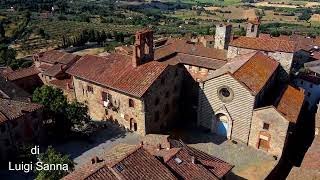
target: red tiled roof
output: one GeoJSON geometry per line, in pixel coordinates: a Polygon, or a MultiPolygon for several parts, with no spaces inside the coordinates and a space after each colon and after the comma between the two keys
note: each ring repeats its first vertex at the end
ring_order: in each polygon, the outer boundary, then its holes
{"type": "Polygon", "coordinates": [[[281,97],[281,98],[276,108],[277,108],[277,110],[283,114],[289,122],[296,123],[298,119],[304,100],[304,92],[289,85],[288,85],[281,97]]]}
{"type": "Polygon", "coordinates": [[[41,64],[38,68],[44,71],[45,70],[51,67],[52,65],[45,64],[41,64]]]}
{"type": "Polygon", "coordinates": [[[67,70],[67,73],[85,80],[94,82],[113,89],[138,97],[142,97],[143,95],[153,83],[157,78],[168,66],[168,65],[159,62],[153,61],[144,64],[137,67],[133,67],[131,63],[131,56],[122,55],[118,54],[111,54],[108,56],[102,57],[87,55],[79,59],[72,67],[67,70]]]}
{"type": "Polygon", "coordinates": [[[56,50],[51,50],[39,54],[39,60],[43,62],[46,62],[52,64],[58,63],[65,64],[69,64],[71,62],[80,58],[80,56],[64,52],[56,50]]]}
{"type": "Polygon", "coordinates": [[[158,60],[167,56],[174,53],[183,53],[185,54],[197,56],[211,58],[211,59],[226,60],[227,58],[227,52],[224,50],[217,49],[204,47],[204,46],[199,44],[189,43],[188,41],[177,39],[169,39],[165,45],[155,49],[155,59],[158,60]]]}
{"type": "Polygon", "coordinates": [[[233,46],[243,48],[259,50],[265,51],[269,51],[276,52],[276,51],[283,52],[293,53],[296,49],[296,43],[293,41],[285,40],[278,38],[267,38],[269,39],[264,38],[260,38],[250,37],[241,36],[237,38],[232,40],[230,44],[230,46],[233,46]]]}
{"type": "Polygon", "coordinates": [[[60,89],[67,89],[69,85],[69,88],[73,88],[72,79],[70,78],[66,79],[61,79],[63,80],[58,79],[50,81],[49,84],[60,89]]]}
{"type": "Polygon", "coordinates": [[[58,64],[56,64],[52,66],[47,69],[43,72],[43,74],[48,76],[55,77],[59,74],[63,72],[66,67],[66,65],[58,64]]]}
{"type": "Polygon", "coordinates": [[[166,164],[176,173],[183,179],[201,179],[208,180],[213,179],[211,180],[218,179],[218,178],[201,164],[197,162],[196,163],[197,159],[195,159],[195,163],[192,163],[191,158],[191,157],[185,149],[182,149],[176,153],[166,164]],[[181,162],[181,163],[176,162],[176,158],[177,158],[182,161],[181,162]]]}
{"type": "Polygon", "coordinates": [[[110,168],[112,168],[114,172],[116,172],[119,177],[120,175],[120,179],[130,179],[134,180],[139,179],[155,179],[159,180],[164,179],[168,180],[171,179],[177,179],[170,171],[167,167],[163,165],[160,161],[150,154],[142,147],[140,147],[135,151],[113,166],[110,168]],[[124,170],[119,170],[122,168],[124,170]]]}
{"type": "Polygon", "coordinates": [[[4,74],[4,77],[11,81],[12,81],[23,78],[35,75],[37,75],[39,72],[34,66],[30,66],[32,67],[19,69],[18,70],[7,73],[4,74]]]}
{"type": "MultiPolygon", "coordinates": [[[[42,108],[42,105],[34,103],[25,102],[7,99],[2,99],[1,97],[0,102],[0,111],[5,118],[6,116],[7,120],[10,120],[15,119],[25,114],[26,113],[32,112],[41,108],[42,108]]],[[[1,119],[3,119],[2,117],[1,119]]]]}
{"type": "Polygon", "coordinates": [[[252,56],[249,60],[236,71],[233,73],[234,77],[247,86],[253,93],[258,94],[278,68],[279,64],[277,61],[264,54],[260,52],[257,52],[256,54],[252,56]]]}
{"type": "Polygon", "coordinates": [[[113,173],[111,170],[111,169],[104,165],[103,167],[102,167],[92,174],[90,174],[87,178],[86,176],[85,180],[95,180],[99,179],[104,180],[102,179],[109,180],[118,180],[118,179],[113,173]]]}

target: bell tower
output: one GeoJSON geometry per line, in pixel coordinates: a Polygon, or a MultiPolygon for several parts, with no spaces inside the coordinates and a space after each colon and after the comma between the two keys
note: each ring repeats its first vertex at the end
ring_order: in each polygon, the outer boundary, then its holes
{"type": "Polygon", "coordinates": [[[258,18],[257,18],[253,20],[249,20],[247,23],[246,32],[246,36],[249,37],[258,37],[259,35],[259,30],[260,22],[258,18]]]}
{"type": "Polygon", "coordinates": [[[132,60],[132,64],[135,68],[136,67],[144,63],[154,60],[153,38],[153,31],[151,30],[145,29],[147,30],[143,30],[136,32],[135,37],[135,42],[133,52],[132,60]]]}

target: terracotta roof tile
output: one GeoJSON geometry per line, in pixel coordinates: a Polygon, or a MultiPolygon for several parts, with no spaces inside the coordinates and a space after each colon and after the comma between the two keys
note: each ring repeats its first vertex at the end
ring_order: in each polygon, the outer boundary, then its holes
{"type": "Polygon", "coordinates": [[[253,93],[258,94],[278,68],[279,64],[277,61],[264,54],[260,52],[258,52],[254,55],[244,64],[236,71],[233,73],[234,77],[247,86],[253,93]]]}
{"type": "Polygon", "coordinates": [[[191,158],[187,150],[183,149],[182,149],[176,153],[166,164],[176,173],[183,179],[202,179],[206,180],[213,179],[211,180],[218,179],[214,174],[207,169],[200,163],[196,162],[199,160],[195,159],[195,163],[192,163],[191,158]],[[180,163],[175,160],[181,161],[180,163]]]}
{"type": "Polygon", "coordinates": [[[32,112],[41,108],[42,108],[42,105],[34,103],[25,102],[7,99],[4,99],[0,98],[0,112],[9,120],[15,119],[23,115],[28,112],[32,112]]]}
{"type": "Polygon", "coordinates": [[[139,179],[155,179],[159,180],[164,179],[168,180],[171,179],[177,179],[170,171],[170,170],[157,159],[141,147],[135,151],[113,166],[111,167],[116,174],[122,179],[134,180],[139,179]]]}
{"type": "Polygon", "coordinates": [[[70,78],[66,79],[61,79],[61,80],[59,79],[53,80],[49,82],[47,82],[51,85],[60,89],[68,89],[68,87],[69,85],[69,88],[73,88],[73,86],[72,79],[70,78]]]}
{"type": "Polygon", "coordinates": [[[0,98],[8,98],[17,100],[28,101],[31,96],[31,95],[13,83],[14,82],[8,81],[4,78],[0,76],[0,85],[1,83],[0,90],[0,98]]]}
{"type": "Polygon", "coordinates": [[[9,72],[4,74],[3,76],[9,80],[12,81],[23,78],[35,75],[36,75],[41,71],[39,71],[33,66],[32,66],[28,68],[23,68],[15,71],[9,72]]]}
{"type": "Polygon", "coordinates": [[[285,40],[278,38],[268,38],[266,41],[266,38],[261,38],[249,37],[241,36],[237,38],[232,40],[230,44],[230,46],[240,47],[243,48],[259,50],[264,51],[269,51],[276,52],[276,51],[283,52],[293,53],[296,49],[296,43],[293,41],[285,40]]]}
{"type": "Polygon", "coordinates": [[[210,155],[204,152],[199,150],[192,147],[187,146],[176,140],[171,140],[171,142],[172,146],[178,148],[178,147],[183,148],[187,151],[190,156],[194,156],[196,159],[198,161],[209,169],[216,177],[221,178],[231,171],[231,170],[234,166],[216,157],[210,155]]]}
{"type": "Polygon", "coordinates": [[[143,96],[143,95],[162,72],[169,66],[167,65],[156,61],[152,61],[144,64],[137,67],[133,67],[131,63],[131,56],[129,56],[118,54],[111,54],[108,56],[102,57],[87,55],[79,59],[72,67],[67,70],[68,73],[79,78],[94,82],[102,85],[134,96],[139,97],[143,96]]]}
{"type": "Polygon", "coordinates": [[[59,74],[63,72],[66,68],[66,65],[58,64],[56,64],[52,66],[47,69],[43,72],[43,74],[48,76],[55,77],[59,74]]]}
{"type": "Polygon", "coordinates": [[[180,53],[197,56],[220,60],[226,60],[227,58],[227,52],[224,50],[217,49],[204,47],[204,46],[199,44],[189,43],[188,41],[177,39],[169,39],[165,45],[155,49],[155,59],[158,60],[167,56],[174,53],[180,53]]]}
{"type": "Polygon", "coordinates": [[[298,119],[304,100],[304,92],[289,85],[288,85],[281,97],[281,98],[276,108],[280,112],[285,116],[287,120],[293,123],[296,123],[298,119]]]}
{"type": "Polygon", "coordinates": [[[58,63],[63,64],[69,64],[71,62],[76,60],[80,58],[80,56],[72,54],[69,53],[56,50],[51,50],[39,54],[39,60],[42,62],[46,62],[52,64],[58,63]]]}
{"type": "Polygon", "coordinates": [[[104,165],[104,166],[99,169],[95,172],[91,174],[87,177],[86,176],[85,180],[118,180],[118,179],[113,173],[111,169],[104,165]]]}

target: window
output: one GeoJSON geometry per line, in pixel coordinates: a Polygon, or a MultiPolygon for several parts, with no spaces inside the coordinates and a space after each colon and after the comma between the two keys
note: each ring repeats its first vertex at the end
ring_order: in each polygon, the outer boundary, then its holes
{"type": "Polygon", "coordinates": [[[176,69],[175,72],[175,77],[177,77],[179,72],[178,73],[178,69],[176,69]]]}
{"type": "Polygon", "coordinates": [[[169,113],[169,105],[167,103],[165,106],[164,113],[167,114],[169,113]]]}
{"type": "Polygon", "coordinates": [[[228,89],[227,88],[223,88],[220,90],[220,94],[224,97],[229,97],[230,95],[230,93],[228,89]]]}
{"type": "Polygon", "coordinates": [[[14,128],[19,124],[15,121],[13,121],[11,122],[12,128],[14,128]]]}
{"type": "Polygon", "coordinates": [[[174,87],[174,90],[172,91],[177,92],[178,88],[176,84],[174,87]]]}
{"type": "Polygon", "coordinates": [[[87,91],[91,93],[93,93],[93,87],[88,85],[87,87],[87,91]]]}
{"type": "Polygon", "coordinates": [[[101,92],[103,102],[104,101],[109,101],[107,100],[111,101],[112,99],[112,95],[106,92],[101,92]]]}
{"type": "Polygon", "coordinates": [[[267,123],[263,123],[263,129],[265,130],[269,130],[269,126],[271,126],[267,123]]]}
{"type": "Polygon", "coordinates": [[[161,80],[161,81],[162,86],[165,82],[165,79],[163,77],[161,80]]]}
{"type": "Polygon", "coordinates": [[[7,139],[5,139],[4,142],[5,142],[5,146],[9,146],[10,145],[10,141],[7,139]]]}
{"type": "Polygon", "coordinates": [[[251,32],[254,32],[254,25],[252,25],[251,28],[251,32]]]}
{"type": "Polygon", "coordinates": [[[310,97],[311,95],[311,93],[309,92],[307,92],[307,96],[310,97]]]}
{"type": "Polygon", "coordinates": [[[167,99],[170,95],[169,91],[167,91],[165,95],[165,96],[167,99]]]}
{"type": "Polygon", "coordinates": [[[159,112],[160,111],[156,111],[155,113],[155,117],[154,118],[155,122],[158,122],[160,117],[159,112]]]}
{"type": "Polygon", "coordinates": [[[311,87],[309,88],[313,88],[313,84],[308,85],[311,87]]]}
{"type": "Polygon", "coordinates": [[[303,81],[301,80],[300,84],[303,85],[303,81]]]}
{"type": "Polygon", "coordinates": [[[190,64],[189,66],[189,70],[192,70],[192,66],[190,64]]]}
{"type": "Polygon", "coordinates": [[[122,172],[124,169],[124,167],[120,164],[118,165],[116,165],[116,169],[118,172],[122,172]]]}
{"type": "Polygon", "coordinates": [[[227,103],[232,101],[233,99],[233,95],[234,97],[233,91],[231,90],[232,89],[226,86],[223,86],[219,88],[218,91],[218,96],[221,101],[227,103]]]}
{"type": "Polygon", "coordinates": [[[197,67],[197,70],[198,72],[202,70],[201,69],[200,67],[197,67]]]}
{"type": "Polygon", "coordinates": [[[158,105],[160,101],[158,97],[155,99],[155,105],[158,105]]]}
{"type": "Polygon", "coordinates": [[[134,107],[134,100],[133,99],[129,99],[129,107],[134,107]]]}
{"type": "Polygon", "coordinates": [[[0,127],[2,133],[4,133],[6,129],[6,126],[5,125],[1,125],[1,129],[0,127]]]}

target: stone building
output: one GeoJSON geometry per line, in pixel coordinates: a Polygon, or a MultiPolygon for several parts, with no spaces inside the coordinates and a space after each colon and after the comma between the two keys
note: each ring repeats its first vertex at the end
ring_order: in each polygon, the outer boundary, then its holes
{"type": "Polygon", "coordinates": [[[114,53],[104,57],[87,55],[79,59],[67,72],[73,76],[73,85],[77,101],[87,104],[91,118],[95,120],[112,120],[117,122],[126,128],[143,135],[153,132],[157,132],[164,130],[172,124],[179,109],[178,105],[182,81],[182,69],[172,65],[154,61],[153,38],[153,32],[148,30],[144,30],[136,33],[136,41],[132,55],[118,54],[114,53]]]}
{"type": "Polygon", "coordinates": [[[29,102],[31,99],[31,94],[30,94],[19,87],[12,82],[8,81],[8,80],[1,76],[0,77],[0,98],[10,99],[22,101],[29,102]]]}
{"type": "Polygon", "coordinates": [[[304,103],[304,95],[302,91],[293,87],[289,85],[285,89],[281,96],[279,101],[275,105],[254,109],[253,113],[249,140],[248,144],[253,147],[259,149],[263,150],[271,154],[280,158],[285,147],[286,147],[289,136],[295,132],[295,126],[300,117],[300,113],[304,103]]]}
{"type": "Polygon", "coordinates": [[[216,30],[215,37],[214,48],[219,49],[228,49],[229,44],[231,40],[232,34],[232,25],[230,24],[223,24],[221,23],[216,25],[216,30]]]}
{"type": "Polygon", "coordinates": [[[37,142],[40,137],[42,122],[42,105],[37,104],[28,102],[24,102],[15,100],[7,99],[0,98],[0,132],[1,130],[0,137],[0,159],[6,159],[10,155],[21,145],[25,143],[32,142],[37,142]]]}
{"type": "Polygon", "coordinates": [[[70,77],[65,71],[77,61],[80,57],[80,56],[60,51],[56,50],[51,50],[44,52],[40,53],[33,56],[33,60],[37,69],[40,71],[39,75],[43,82],[46,84],[53,80],[64,79],[70,78],[70,77]]]}
{"type": "Polygon", "coordinates": [[[66,72],[78,59],[79,61],[80,56],[60,51],[56,50],[52,50],[40,53],[33,56],[33,60],[36,68],[39,72],[38,75],[43,83],[43,84],[53,86],[53,87],[61,89],[66,96],[69,101],[71,101],[75,99],[71,76],[67,73],[66,72]]]}
{"type": "Polygon", "coordinates": [[[42,85],[43,83],[38,74],[41,72],[36,68],[33,66],[30,67],[21,69],[19,69],[14,71],[10,71],[2,74],[2,75],[6,80],[11,82],[13,83],[27,92],[32,94],[35,89],[36,88],[42,85]]]}
{"type": "Polygon", "coordinates": [[[295,42],[294,41],[279,39],[281,38],[271,38],[267,40],[263,38],[255,37],[249,37],[239,36],[241,37],[234,38],[231,42],[228,48],[228,58],[232,58],[238,55],[241,55],[249,53],[256,51],[261,51],[265,53],[279,62],[285,71],[288,73],[290,72],[292,63],[294,58],[294,54],[296,50],[295,42]]]}
{"type": "Polygon", "coordinates": [[[320,99],[320,61],[318,60],[316,61],[309,62],[304,65],[305,72],[302,72],[298,73],[298,75],[293,78],[293,82],[296,86],[301,88],[304,89],[305,96],[308,109],[316,109],[320,99]]]}
{"type": "Polygon", "coordinates": [[[270,57],[260,52],[255,52],[235,58],[216,71],[204,81],[200,85],[198,112],[198,126],[200,126],[211,130],[211,132],[227,137],[229,139],[236,139],[248,144],[248,142],[253,110],[262,104],[264,96],[273,85],[274,84],[276,75],[279,68],[279,63],[270,57]]]}
{"type": "Polygon", "coordinates": [[[253,19],[255,20],[250,20],[247,22],[246,31],[246,36],[249,37],[259,37],[259,29],[260,23],[258,19],[253,19]]]}

